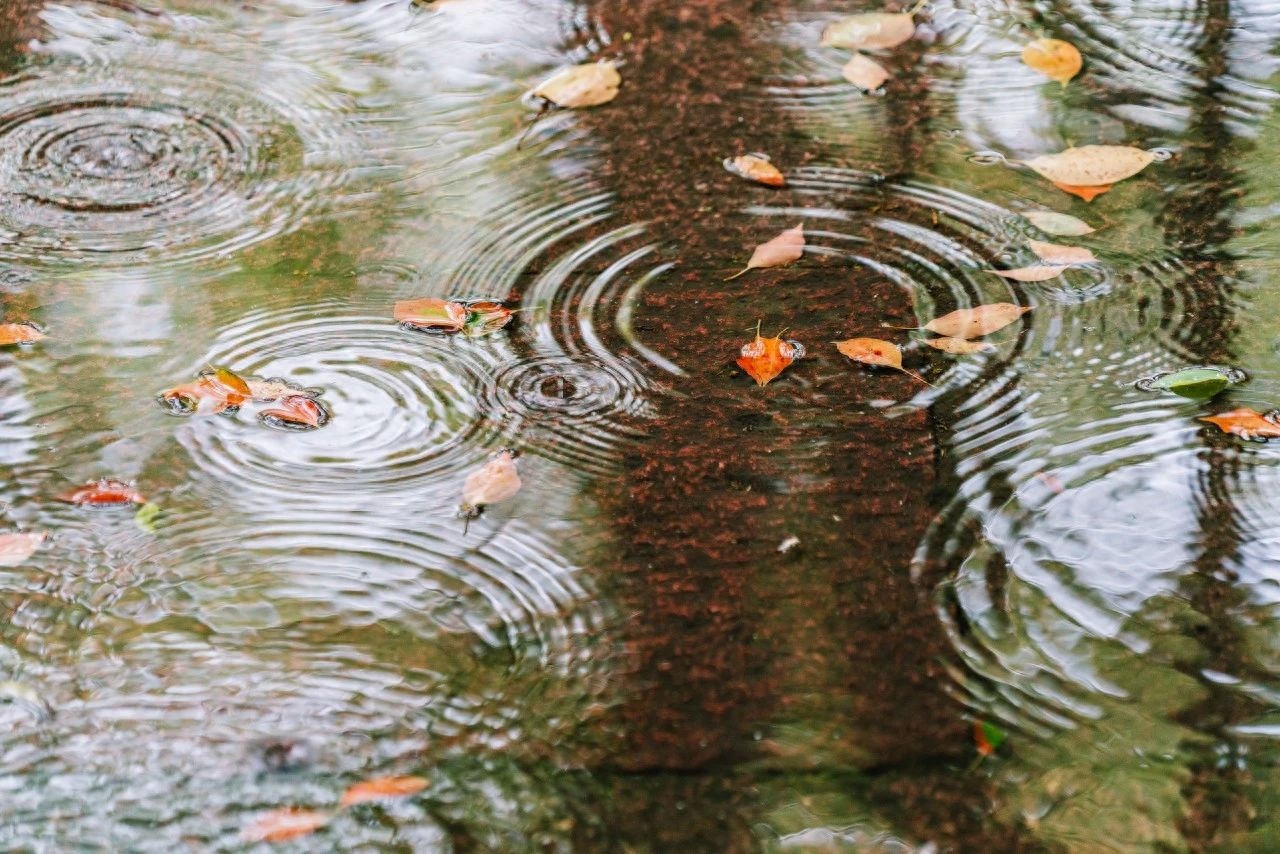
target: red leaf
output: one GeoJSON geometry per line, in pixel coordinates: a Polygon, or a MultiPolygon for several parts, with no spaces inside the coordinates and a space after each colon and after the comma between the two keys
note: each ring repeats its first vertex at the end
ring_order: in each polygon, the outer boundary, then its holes
{"type": "Polygon", "coordinates": [[[370,779],[356,784],[347,789],[340,800],[340,806],[345,807],[376,800],[411,796],[423,790],[429,785],[429,781],[423,778],[414,776],[394,776],[370,779]]]}
{"type": "Polygon", "coordinates": [[[328,814],[319,811],[294,807],[286,807],[269,812],[261,816],[242,832],[242,839],[253,842],[279,842],[303,837],[313,833],[327,824],[330,818],[328,814]]]}
{"type": "Polygon", "coordinates": [[[278,406],[263,411],[260,416],[265,419],[282,423],[286,425],[309,427],[319,427],[325,414],[319,404],[311,397],[304,395],[289,395],[279,399],[278,406]]]}
{"type": "Polygon", "coordinates": [[[103,479],[63,493],[57,496],[57,500],[78,505],[99,506],[119,505],[131,503],[144,504],[146,499],[132,486],[124,482],[111,479],[103,479]]]}
{"type": "Polygon", "coordinates": [[[763,386],[776,377],[797,358],[804,352],[779,336],[767,339],[763,338],[758,331],[754,340],[741,347],[741,356],[735,362],[755,380],[759,386],[763,386]]]}

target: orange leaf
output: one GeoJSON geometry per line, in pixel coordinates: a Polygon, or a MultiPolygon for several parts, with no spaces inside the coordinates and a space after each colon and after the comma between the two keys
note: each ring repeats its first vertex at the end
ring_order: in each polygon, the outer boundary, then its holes
{"type": "Polygon", "coordinates": [[[212,372],[202,373],[195,381],[167,390],[161,394],[161,400],[173,414],[218,414],[231,407],[239,407],[253,395],[249,387],[241,377],[224,368],[220,368],[212,372]]]}
{"type": "Polygon", "coordinates": [[[36,342],[46,337],[40,330],[30,323],[5,323],[0,325],[0,346],[15,344],[24,344],[36,342]]]}
{"type": "Polygon", "coordinates": [[[1069,265],[1050,265],[1041,264],[1006,270],[999,270],[991,269],[987,271],[1002,277],[1013,280],[1025,282],[1035,282],[1044,281],[1058,276],[1067,269],[1069,265]]]}
{"type": "Polygon", "coordinates": [[[47,532],[13,532],[0,535],[0,567],[12,567],[21,565],[48,537],[47,532]]]}
{"type": "Polygon", "coordinates": [[[1023,314],[1031,310],[1030,306],[1021,306],[1009,303],[983,304],[969,309],[959,309],[937,318],[924,325],[923,329],[934,332],[939,335],[965,339],[983,336],[1003,328],[1014,322],[1023,314]]]}
{"type": "Polygon", "coordinates": [[[260,418],[271,423],[287,426],[314,428],[320,426],[325,417],[325,413],[315,399],[309,396],[295,394],[280,398],[277,406],[260,412],[260,418]]]}
{"type": "Polygon", "coordinates": [[[793,228],[784,231],[772,239],[757,246],[747,264],[746,268],[725,280],[737,278],[752,269],[779,266],[800,259],[805,243],[803,233],[803,223],[793,228]]]}
{"type": "Polygon", "coordinates": [[[1021,56],[1022,60],[1026,65],[1065,86],[1081,69],[1083,60],[1079,50],[1068,42],[1059,39],[1041,38],[1033,41],[1024,47],[1021,56]]]}
{"type": "Polygon", "coordinates": [[[100,506],[117,505],[132,503],[145,504],[145,498],[132,486],[124,482],[112,479],[103,479],[63,493],[57,496],[57,500],[78,505],[100,506]]]}
{"type": "Polygon", "coordinates": [[[467,318],[466,306],[458,302],[432,298],[395,302],[393,316],[395,320],[415,328],[451,332],[462,330],[467,318]]]}
{"type": "Polygon", "coordinates": [[[242,832],[242,839],[252,842],[280,842],[307,836],[326,825],[331,817],[327,814],[319,811],[294,807],[286,807],[269,812],[261,816],[242,832]]]}
{"type": "Polygon", "coordinates": [[[383,799],[412,796],[428,787],[429,781],[423,778],[414,776],[393,776],[371,779],[358,783],[348,788],[341,798],[340,806],[345,808],[356,804],[383,799]]]}
{"type": "Polygon", "coordinates": [[[1239,408],[1214,416],[1202,417],[1198,419],[1213,424],[1223,431],[1247,439],[1255,439],[1280,438],[1280,424],[1274,414],[1269,413],[1265,415],[1250,408],[1239,408]]]}
{"type": "Polygon", "coordinates": [[[781,339],[780,335],[772,338],[765,339],[757,332],[754,340],[742,346],[736,363],[755,380],[759,386],[763,386],[776,377],[797,358],[803,355],[803,350],[791,342],[781,339]]]}
{"type": "Polygon", "coordinates": [[[889,78],[889,72],[883,66],[860,53],[855,53],[842,69],[842,75],[846,80],[864,90],[873,91],[879,89],[889,78]]]}
{"type": "Polygon", "coordinates": [[[783,173],[771,163],[768,155],[761,153],[753,153],[731,158],[727,158],[723,161],[723,165],[726,170],[745,179],[769,186],[778,187],[784,186],[786,182],[783,173]]]}
{"type": "Polygon", "coordinates": [[[902,367],[901,350],[891,342],[873,338],[855,338],[834,342],[839,352],[853,360],[863,364],[893,368],[928,384],[927,380],[902,367]]]}
{"type": "Polygon", "coordinates": [[[1079,197],[1086,202],[1090,202],[1098,196],[1112,189],[1115,184],[1110,184],[1090,186],[1072,185],[1054,182],[1054,186],[1066,192],[1079,197]]]}

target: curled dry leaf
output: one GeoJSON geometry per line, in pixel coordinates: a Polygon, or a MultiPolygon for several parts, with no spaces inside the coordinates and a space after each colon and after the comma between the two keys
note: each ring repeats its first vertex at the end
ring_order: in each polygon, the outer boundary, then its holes
{"type": "Polygon", "coordinates": [[[851,49],[874,49],[893,48],[909,40],[915,32],[915,22],[911,13],[888,13],[878,12],[857,14],[840,19],[828,25],[824,30],[820,41],[821,46],[851,49]]]}
{"type": "Polygon", "coordinates": [[[772,338],[762,338],[757,327],[756,336],[752,341],[742,346],[736,363],[755,380],[759,386],[763,386],[776,377],[796,359],[804,356],[804,349],[796,342],[782,340],[780,335],[772,338]]]}
{"type": "Polygon", "coordinates": [[[1006,303],[997,303],[979,306],[969,309],[959,309],[928,322],[923,328],[943,336],[968,339],[982,336],[1003,328],[1014,322],[1023,314],[1031,310],[1029,306],[1022,306],[1006,303]]]}
{"type": "Polygon", "coordinates": [[[263,421],[271,425],[296,429],[306,429],[320,427],[327,419],[326,414],[315,398],[305,394],[281,396],[276,406],[261,412],[259,416],[263,421]]]}
{"type": "Polygon", "coordinates": [[[877,90],[889,79],[889,71],[873,60],[860,53],[855,53],[842,69],[842,76],[849,82],[865,90],[877,90]]]}
{"type": "Polygon", "coordinates": [[[786,185],[785,177],[780,170],[770,162],[768,155],[756,152],[732,158],[725,158],[723,165],[726,170],[745,179],[773,187],[781,187],[786,185]]]}
{"type": "Polygon", "coordinates": [[[122,481],[111,479],[103,479],[63,493],[55,498],[60,501],[77,505],[98,506],[122,505],[131,503],[144,504],[146,499],[131,485],[122,481]]]}
{"type": "Polygon", "coordinates": [[[1280,422],[1275,413],[1262,414],[1250,408],[1244,407],[1214,416],[1202,417],[1199,420],[1213,424],[1225,432],[1248,440],[1259,439],[1280,438],[1280,422]]]}
{"type": "Polygon", "coordinates": [[[581,108],[595,106],[609,102],[617,96],[621,82],[616,63],[608,61],[577,65],[561,70],[537,86],[533,91],[533,95],[543,98],[561,107],[570,108],[581,108]]]}
{"type": "Polygon", "coordinates": [[[1028,245],[1039,258],[1049,264],[1068,266],[1096,263],[1097,259],[1089,248],[1069,246],[1033,240],[1028,240],[1028,245]]]}
{"type": "Polygon", "coordinates": [[[1029,211],[1021,214],[1041,231],[1054,236],[1082,236],[1092,233],[1096,230],[1085,222],[1075,217],[1069,215],[1051,211],[1029,211]]]}
{"type": "Polygon", "coordinates": [[[291,807],[274,810],[262,815],[243,831],[242,838],[250,842],[282,842],[307,836],[326,825],[330,819],[329,814],[315,810],[291,807]]]}
{"type": "Polygon", "coordinates": [[[31,323],[2,323],[0,327],[0,347],[15,344],[28,344],[41,340],[47,336],[31,323]]]}
{"type": "Polygon", "coordinates": [[[1067,269],[1069,265],[1034,265],[1025,267],[1006,270],[999,270],[991,269],[990,272],[1008,279],[1025,282],[1035,282],[1044,281],[1058,276],[1067,269]]]}
{"type": "Polygon", "coordinates": [[[19,566],[38,549],[48,536],[47,532],[12,532],[0,534],[0,567],[10,567],[19,566]]]}
{"type": "Polygon", "coordinates": [[[472,517],[479,514],[485,506],[511,498],[520,490],[522,483],[517,470],[516,455],[512,450],[502,450],[493,458],[467,477],[462,492],[462,511],[465,516],[472,517]]]}
{"type": "Polygon", "coordinates": [[[1087,202],[1091,202],[1097,197],[1113,189],[1114,184],[1107,184],[1095,186],[1088,186],[1072,185],[1055,182],[1054,186],[1063,191],[1076,196],[1087,202]]]}
{"type": "Polygon", "coordinates": [[[1081,147],[1072,147],[1058,153],[1039,156],[1025,161],[1025,165],[1048,180],[1065,189],[1063,185],[1079,188],[1091,187],[1096,188],[1113,184],[1137,174],[1155,160],[1155,153],[1129,146],[1101,145],[1088,145],[1081,147]]]}
{"type": "Polygon", "coordinates": [[[347,789],[341,798],[340,806],[345,808],[356,804],[385,799],[411,796],[429,787],[429,780],[414,776],[394,776],[371,779],[355,784],[347,789]]]}
{"type": "Polygon", "coordinates": [[[434,298],[425,298],[414,300],[395,302],[393,316],[396,321],[418,329],[437,330],[452,332],[461,331],[467,319],[467,309],[462,303],[434,298]]]}
{"type": "Polygon", "coordinates": [[[992,352],[997,349],[994,345],[988,342],[971,341],[959,338],[943,336],[938,338],[928,339],[924,343],[933,348],[953,355],[964,355],[982,352],[992,352]]]}
{"type": "Polygon", "coordinates": [[[803,223],[793,228],[785,230],[777,236],[755,248],[746,268],[730,277],[726,281],[739,277],[752,269],[779,266],[795,261],[802,256],[805,243],[803,232],[803,223]]]}
{"type": "Polygon", "coordinates": [[[900,349],[891,342],[873,338],[856,338],[834,342],[839,352],[853,360],[867,365],[887,367],[900,371],[928,385],[927,380],[902,366],[902,357],[900,349]]]}
{"type": "Polygon", "coordinates": [[[1063,40],[1050,38],[1039,38],[1024,46],[1021,56],[1023,62],[1033,69],[1065,86],[1081,69],[1083,60],[1079,50],[1073,45],[1063,40]]]}

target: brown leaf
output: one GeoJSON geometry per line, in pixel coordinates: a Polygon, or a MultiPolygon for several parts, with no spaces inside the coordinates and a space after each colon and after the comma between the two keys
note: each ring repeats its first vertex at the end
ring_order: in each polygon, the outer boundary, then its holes
{"type": "Polygon", "coordinates": [[[1065,184],[1058,182],[1054,182],[1054,186],[1068,193],[1076,196],[1087,202],[1093,201],[1096,197],[1109,191],[1113,188],[1114,184],[1107,184],[1095,186],[1086,186],[1065,184]]]}
{"type": "Polygon", "coordinates": [[[1022,60],[1026,65],[1065,86],[1081,69],[1083,60],[1079,50],[1070,43],[1059,39],[1041,38],[1033,41],[1024,47],[1021,56],[1022,60]]]}
{"type": "Polygon", "coordinates": [[[971,341],[959,338],[945,336],[937,338],[925,340],[925,344],[936,349],[950,354],[961,355],[971,354],[979,352],[992,352],[997,349],[994,345],[988,342],[971,341]]]}
{"type": "Polygon", "coordinates": [[[32,324],[26,323],[2,323],[0,327],[0,346],[32,343],[48,337],[32,324]]]}
{"type": "Polygon", "coordinates": [[[1069,246],[1034,240],[1028,240],[1028,245],[1036,255],[1048,264],[1070,266],[1074,265],[1096,263],[1097,259],[1089,248],[1069,246]]]}
{"type": "Polygon", "coordinates": [[[510,322],[513,312],[500,302],[487,300],[477,300],[465,304],[466,318],[463,328],[464,335],[474,338],[486,336],[503,328],[510,322]]]}
{"type": "Polygon", "coordinates": [[[943,336],[969,339],[985,335],[1005,327],[1014,322],[1024,313],[1032,309],[1028,306],[1022,306],[1006,303],[997,303],[979,306],[969,309],[959,309],[928,322],[923,328],[943,336]]]}
{"type": "Polygon", "coordinates": [[[857,14],[840,19],[828,25],[824,30],[820,42],[822,46],[852,49],[882,49],[895,47],[909,40],[915,32],[915,22],[911,13],[894,13],[874,12],[857,14]]]}
{"type": "Polygon", "coordinates": [[[797,260],[802,256],[805,243],[803,233],[803,223],[793,228],[785,230],[775,237],[755,248],[746,268],[725,281],[737,278],[752,269],[779,266],[797,260]]]}
{"type": "Polygon", "coordinates": [[[1030,266],[1006,270],[998,270],[992,269],[988,271],[1005,278],[1025,282],[1033,282],[1044,281],[1057,276],[1067,269],[1069,265],[1034,265],[1030,266]]]}
{"type": "Polygon", "coordinates": [[[511,498],[520,490],[522,483],[518,473],[515,453],[510,450],[502,450],[493,458],[467,477],[462,492],[462,508],[465,515],[476,515],[485,506],[511,498]]]}
{"type": "Polygon", "coordinates": [[[743,345],[736,363],[755,380],[759,386],[763,386],[776,377],[801,354],[793,343],[782,339],[780,335],[772,338],[763,338],[757,328],[757,333],[753,341],[743,345]]]}
{"type": "Polygon", "coordinates": [[[12,532],[0,534],[0,567],[12,567],[20,565],[38,549],[48,536],[47,532],[12,532]]]}
{"type": "Polygon", "coordinates": [[[563,69],[537,86],[533,91],[533,95],[543,98],[561,107],[570,108],[584,108],[607,103],[617,96],[621,80],[616,64],[612,60],[578,65],[563,69]]]}
{"type": "Polygon", "coordinates": [[[1280,438],[1280,424],[1273,413],[1264,414],[1250,408],[1244,407],[1214,416],[1202,417],[1198,419],[1213,424],[1223,431],[1247,439],[1280,438]]]}
{"type": "Polygon", "coordinates": [[[878,63],[860,53],[855,53],[842,69],[842,76],[849,82],[861,88],[869,91],[879,89],[890,77],[888,70],[878,63]]]}
{"type": "Polygon", "coordinates": [[[346,790],[341,799],[340,806],[345,808],[353,805],[371,801],[410,796],[422,791],[429,786],[429,781],[424,778],[413,776],[395,776],[370,779],[356,784],[346,790]]]}
{"type": "Polygon", "coordinates": [[[1078,187],[1100,187],[1113,184],[1137,174],[1156,159],[1150,151],[1128,146],[1102,145],[1088,145],[1070,148],[1058,153],[1040,156],[1027,160],[1024,164],[1054,184],[1078,187]]]}
{"type": "Polygon", "coordinates": [[[263,814],[242,832],[242,839],[251,842],[282,842],[307,836],[326,825],[330,819],[329,814],[320,811],[295,807],[286,807],[263,814]]]}
{"type": "Polygon", "coordinates": [[[316,393],[309,389],[296,387],[284,379],[277,378],[261,379],[247,379],[246,382],[253,400],[260,402],[270,402],[289,395],[299,395],[309,397],[314,397],[316,393]]]}
{"type": "Polygon", "coordinates": [[[873,338],[855,338],[834,342],[839,352],[851,359],[863,364],[893,368],[928,384],[927,380],[903,367],[901,350],[891,342],[873,338]]]}
{"type": "Polygon", "coordinates": [[[320,405],[313,397],[306,395],[288,395],[279,399],[277,406],[260,412],[260,419],[286,426],[314,428],[319,427],[325,418],[325,414],[320,405]]]}
{"type": "Polygon", "coordinates": [[[771,163],[767,155],[760,153],[753,153],[731,158],[727,158],[723,161],[723,165],[726,170],[745,179],[773,187],[781,187],[786,185],[785,177],[778,168],[771,163]]]}
{"type": "Polygon", "coordinates": [[[146,500],[136,489],[127,483],[112,479],[103,479],[63,493],[55,498],[60,501],[80,505],[101,506],[118,505],[132,503],[143,504],[146,500]]]}
{"type": "Polygon", "coordinates": [[[461,331],[467,319],[467,311],[462,303],[433,298],[424,298],[415,300],[395,302],[393,314],[395,320],[416,328],[452,332],[461,331]]]}

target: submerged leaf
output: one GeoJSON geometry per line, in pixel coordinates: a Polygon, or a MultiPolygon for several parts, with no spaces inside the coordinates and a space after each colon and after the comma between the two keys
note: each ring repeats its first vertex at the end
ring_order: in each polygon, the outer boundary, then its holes
{"type": "Polygon", "coordinates": [[[414,776],[394,776],[370,779],[353,785],[346,790],[341,799],[340,806],[345,808],[357,804],[384,799],[410,796],[422,791],[429,786],[429,780],[414,776]]]}
{"type": "Polygon", "coordinates": [[[537,86],[533,91],[533,95],[543,98],[561,107],[570,108],[583,108],[607,103],[616,97],[622,80],[613,61],[604,61],[578,65],[563,69],[537,86]]]}
{"type": "Polygon", "coordinates": [[[243,831],[242,837],[245,841],[256,842],[282,842],[310,835],[327,824],[331,818],[328,814],[320,811],[287,806],[262,815],[243,831]]]}
{"type": "Polygon", "coordinates": [[[878,63],[860,53],[855,53],[842,69],[842,76],[849,82],[865,90],[875,90],[880,88],[890,77],[888,70],[878,63]]]}
{"type": "Polygon", "coordinates": [[[909,40],[915,32],[915,22],[911,13],[894,13],[874,12],[857,14],[840,19],[828,25],[824,30],[820,42],[821,46],[852,49],[878,49],[895,47],[909,40]]]}
{"type": "Polygon", "coordinates": [[[964,355],[982,352],[994,352],[997,348],[989,342],[972,341],[959,338],[944,336],[925,340],[925,344],[943,352],[955,355],[964,355]]]}
{"type": "Polygon", "coordinates": [[[1021,214],[1029,221],[1044,233],[1057,236],[1082,236],[1096,231],[1089,224],[1073,216],[1052,211],[1028,211],[1021,214]]]}
{"type": "Polygon", "coordinates": [[[1028,245],[1036,255],[1048,264],[1068,266],[1096,263],[1097,259],[1089,248],[1069,246],[1033,240],[1028,240],[1028,245]]]}
{"type": "Polygon", "coordinates": [[[901,350],[891,342],[873,338],[856,338],[834,342],[839,352],[851,359],[863,364],[893,368],[927,384],[927,380],[902,366],[901,350]]]}
{"type": "Polygon", "coordinates": [[[803,356],[804,350],[796,342],[782,340],[780,335],[772,338],[763,338],[758,330],[754,340],[742,346],[736,363],[755,380],[759,386],[763,386],[776,377],[796,359],[803,356]]]}
{"type": "Polygon", "coordinates": [[[770,162],[770,158],[762,153],[752,153],[732,158],[725,158],[723,165],[726,170],[745,179],[769,186],[778,187],[785,186],[785,177],[780,170],[770,162]]]}
{"type": "Polygon", "coordinates": [[[1258,439],[1280,438],[1280,424],[1277,420],[1275,413],[1262,414],[1250,408],[1244,407],[1214,416],[1202,417],[1198,419],[1213,424],[1223,431],[1249,440],[1258,439]]]}
{"type": "Polygon", "coordinates": [[[1088,145],[1081,147],[1072,147],[1058,153],[1039,156],[1026,161],[1025,165],[1055,184],[1083,188],[1110,185],[1137,174],[1156,159],[1152,152],[1129,146],[1101,145],[1088,145]]]}
{"type": "Polygon", "coordinates": [[[802,256],[805,243],[803,233],[803,223],[793,228],[785,230],[770,240],[757,246],[744,269],[728,279],[737,278],[752,269],[779,266],[797,260],[802,256]]]}
{"type": "Polygon", "coordinates": [[[41,340],[47,336],[31,323],[2,323],[0,327],[0,347],[15,344],[28,344],[41,340]]]}
{"type": "Polygon", "coordinates": [[[1023,62],[1033,69],[1065,86],[1081,69],[1083,60],[1079,50],[1073,45],[1063,40],[1050,38],[1041,38],[1033,41],[1024,47],[1021,56],[1023,62]]]}
{"type": "Polygon", "coordinates": [[[495,457],[468,476],[464,484],[462,494],[462,511],[465,516],[475,516],[487,505],[505,500],[512,497],[520,490],[522,483],[517,470],[516,453],[510,450],[502,450],[495,457]]]}
{"type": "Polygon", "coordinates": [[[29,556],[35,552],[48,537],[47,532],[13,532],[0,534],[0,567],[13,567],[21,565],[29,556]]]}
{"type": "Polygon", "coordinates": [[[132,503],[143,504],[146,500],[134,487],[127,483],[112,479],[102,479],[63,493],[56,497],[57,500],[78,505],[101,506],[121,505],[132,503]]]}
{"type": "Polygon", "coordinates": [[[1014,322],[1023,314],[1031,310],[1030,306],[1023,306],[1007,303],[997,303],[979,306],[969,309],[959,309],[928,322],[923,328],[943,336],[968,339],[982,336],[1003,328],[1014,322]]]}
{"type": "Polygon", "coordinates": [[[1067,269],[1069,265],[1045,265],[1044,264],[1004,270],[991,269],[988,271],[1008,279],[1025,282],[1035,282],[1044,281],[1058,276],[1067,269]]]}
{"type": "Polygon", "coordinates": [[[454,332],[462,330],[467,318],[467,309],[462,303],[434,298],[425,298],[414,300],[395,302],[393,316],[396,321],[418,329],[454,332]]]}

